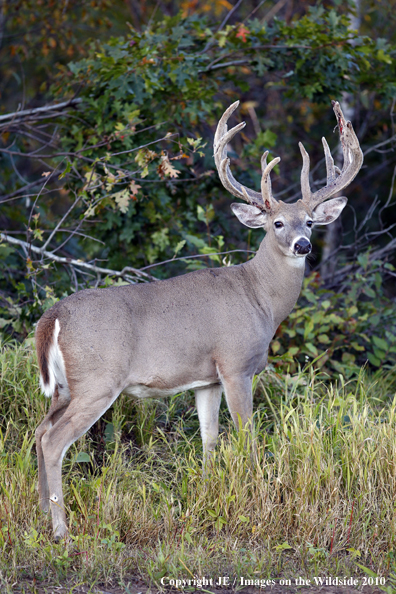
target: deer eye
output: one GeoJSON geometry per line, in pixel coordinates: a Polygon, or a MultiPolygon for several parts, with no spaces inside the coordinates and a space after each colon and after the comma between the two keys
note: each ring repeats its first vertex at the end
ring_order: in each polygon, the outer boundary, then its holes
{"type": "Polygon", "coordinates": [[[306,224],[309,228],[311,228],[313,224],[313,221],[312,220],[308,220],[306,224]]]}
{"type": "Polygon", "coordinates": [[[274,223],[275,227],[279,229],[283,227],[284,225],[281,221],[277,221],[274,223]]]}

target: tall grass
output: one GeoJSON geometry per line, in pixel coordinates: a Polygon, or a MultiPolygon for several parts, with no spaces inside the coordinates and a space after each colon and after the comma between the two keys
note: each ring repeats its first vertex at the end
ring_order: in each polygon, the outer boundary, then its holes
{"type": "Polygon", "coordinates": [[[363,370],[358,378],[346,383],[342,377],[333,383],[309,370],[293,376],[279,376],[271,369],[256,379],[256,452],[247,451],[245,436],[234,433],[225,405],[221,409],[221,437],[206,477],[201,472],[201,450],[198,421],[191,393],[161,401],[134,403],[123,395],[89,433],[71,447],[63,463],[63,481],[70,528],[70,542],[52,543],[50,518],[39,512],[34,432],[50,402],[39,393],[36,360],[30,344],[4,346],[0,356],[0,585],[5,589],[28,580],[55,584],[69,578],[86,582],[115,580],[126,585],[136,576],[162,590],[161,579],[227,575],[239,585],[240,578],[271,579],[318,576],[362,575],[366,570],[393,580],[396,521],[396,374],[370,377],[363,370]]]}

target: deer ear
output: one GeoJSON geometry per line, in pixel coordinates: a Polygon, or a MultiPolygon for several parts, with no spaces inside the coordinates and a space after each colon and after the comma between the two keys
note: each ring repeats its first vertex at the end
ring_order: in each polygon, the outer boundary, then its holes
{"type": "Polygon", "coordinates": [[[347,202],[347,197],[338,197],[322,203],[315,207],[313,211],[313,223],[318,224],[326,225],[331,223],[337,219],[341,213],[347,202]]]}
{"type": "Polygon", "coordinates": [[[244,204],[236,203],[231,204],[231,208],[234,213],[237,217],[241,223],[248,227],[252,228],[256,228],[265,227],[267,221],[268,215],[255,206],[244,204]]]}

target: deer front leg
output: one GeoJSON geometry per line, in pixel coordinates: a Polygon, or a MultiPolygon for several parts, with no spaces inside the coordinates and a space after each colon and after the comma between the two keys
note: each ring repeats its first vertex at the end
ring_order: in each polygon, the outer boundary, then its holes
{"type": "Polygon", "coordinates": [[[248,440],[251,445],[253,458],[254,458],[254,442],[252,437],[253,429],[253,419],[252,421],[253,409],[252,378],[244,376],[227,376],[222,378],[222,380],[227,403],[231,416],[238,431],[243,430],[248,430],[248,440]]]}
{"type": "Polygon", "coordinates": [[[217,441],[219,427],[218,422],[220,402],[221,402],[222,389],[222,385],[215,385],[210,387],[195,390],[195,396],[201,435],[203,446],[203,466],[204,472],[210,458],[211,453],[214,449],[217,441]]]}

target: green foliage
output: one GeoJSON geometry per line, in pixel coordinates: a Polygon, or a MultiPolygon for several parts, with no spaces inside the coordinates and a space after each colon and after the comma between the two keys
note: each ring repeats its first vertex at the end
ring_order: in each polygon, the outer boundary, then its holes
{"type": "Polygon", "coordinates": [[[313,360],[315,365],[331,373],[335,371],[349,377],[357,372],[361,366],[368,362],[375,368],[393,368],[396,364],[396,322],[394,312],[394,302],[387,297],[383,285],[382,267],[389,267],[393,270],[393,266],[379,261],[373,261],[369,264],[368,254],[362,254],[359,258],[360,270],[355,275],[352,281],[346,281],[340,291],[336,292],[324,287],[318,275],[313,275],[305,279],[298,305],[286,320],[280,326],[270,348],[274,356],[272,360],[275,365],[288,365],[293,370],[313,360]]]}
{"type": "MultiPolygon", "coordinates": [[[[26,262],[27,270],[22,267],[20,255],[14,246],[3,243],[0,246],[0,282],[8,289],[0,297],[0,337],[5,338],[12,336],[26,337],[31,332],[34,322],[61,297],[68,294],[48,285],[40,286],[34,282],[39,276],[48,271],[49,265],[45,264],[39,272],[32,264],[32,260],[28,257],[26,262]]],[[[51,280],[61,277],[54,270],[51,280]]]]}
{"type": "MultiPolygon", "coordinates": [[[[126,259],[138,267],[172,257],[181,241],[185,241],[185,251],[195,248],[190,236],[208,236],[208,230],[196,220],[197,207],[219,195],[217,176],[213,175],[212,144],[208,125],[213,129],[224,106],[243,94],[254,76],[267,77],[276,72],[279,83],[268,80],[265,87],[284,89],[287,96],[321,102],[365,86],[374,74],[381,82],[375,86],[379,97],[389,95],[394,66],[389,62],[393,49],[382,42],[352,34],[347,16],[319,8],[312,8],[306,16],[289,24],[277,19],[270,25],[263,25],[257,20],[248,21],[241,32],[241,27],[229,26],[217,33],[199,16],[167,18],[141,33],[131,29],[129,35],[92,44],[88,57],[67,67],[57,89],[61,94],[78,88],[84,100],[84,120],[77,119],[61,136],[62,147],[74,154],[83,151],[85,162],[75,160],[70,163],[83,174],[84,182],[69,178],[69,187],[82,194],[86,205],[80,214],[101,219],[95,226],[95,235],[107,244],[104,251],[86,241],[84,248],[89,256],[109,257],[110,267],[121,267],[126,259]],[[154,141],[167,136],[160,144],[154,141]],[[124,163],[127,150],[129,159],[124,163]]],[[[255,185],[257,176],[249,171],[257,169],[256,157],[266,148],[275,147],[277,135],[270,129],[258,135],[245,153],[252,165],[237,174],[246,185],[255,185]]],[[[231,247],[236,239],[229,237],[231,247]]]]}

